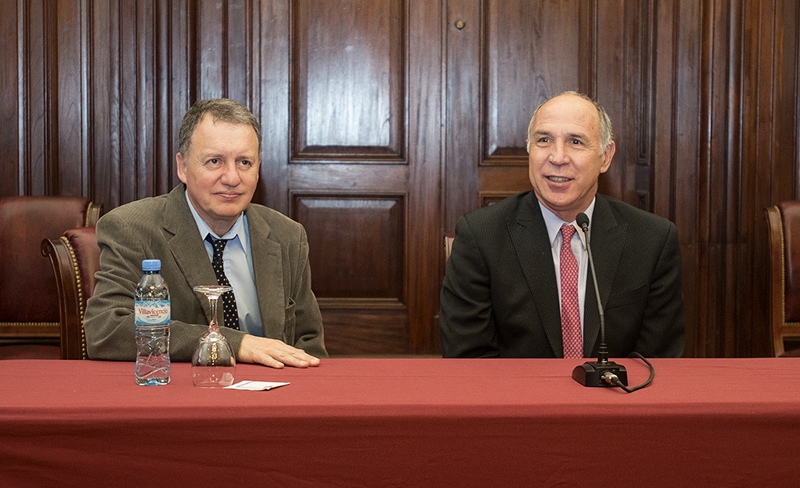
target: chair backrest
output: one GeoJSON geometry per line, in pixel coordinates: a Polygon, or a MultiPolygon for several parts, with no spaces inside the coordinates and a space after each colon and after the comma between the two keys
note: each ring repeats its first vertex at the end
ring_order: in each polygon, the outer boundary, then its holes
{"type": "Polygon", "coordinates": [[[61,359],[87,359],[85,335],[83,328],[83,321],[87,300],[92,296],[96,282],[95,274],[100,268],[100,251],[98,246],[94,227],[83,227],[68,230],[58,239],[44,239],[41,243],[41,253],[50,258],[59,298],[59,305],[61,340],[61,359]]]}
{"type": "Polygon", "coordinates": [[[93,204],[85,197],[59,196],[17,196],[0,198],[0,254],[3,258],[3,265],[0,270],[0,338],[59,338],[59,316],[57,292],[50,267],[40,252],[40,244],[43,238],[57,239],[66,229],[95,225],[103,207],[93,204]]]}
{"type": "Polygon", "coordinates": [[[770,331],[774,356],[780,356],[786,354],[787,339],[794,340],[796,349],[800,340],[800,201],[786,201],[765,210],[768,223],[770,250],[770,331]]]}

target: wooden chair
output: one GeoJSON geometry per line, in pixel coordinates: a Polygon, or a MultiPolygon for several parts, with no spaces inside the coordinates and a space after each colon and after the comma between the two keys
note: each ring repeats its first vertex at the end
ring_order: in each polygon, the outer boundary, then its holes
{"type": "Polygon", "coordinates": [[[100,270],[99,251],[94,227],[83,227],[68,230],[58,239],[44,239],[41,244],[41,252],[50,259],[59,297],[60,332],[61,336],[61,359],[87,359],[85,334],[83,327],[83,321],[87,300],[92,296],[96,282],[95,273],[100,270]]]}
{"type": "Polygon", "coordinates": [[[800,201],[786,201],[765,210],[769,229],[770,279],[770,331],[774,356],[795,356],[800,355],[800,307],[800,201]],[[792,350],[787,352],[787,343],[792,350]]]}
{"type": "Polygon", "coordinates": [[[58,294],[50,267],[40,252],[40,242],[46,238],[56,239],[68,229],[85,226],[94,226],[103,208],[84,197],[62,196],[16,196],[0,198],[0,254],[3,258],[3,265],[0,270],[0,341],[3,345],[1,355],[5,357],[39,357],[36,352],[29,356],[21,356],[13,351],[17,349],[33,348],[37,351],[46,346],[52,348],[56,353],[48,353],[46,357],[58,357],[58,347],[60,335],[58,294]]]}

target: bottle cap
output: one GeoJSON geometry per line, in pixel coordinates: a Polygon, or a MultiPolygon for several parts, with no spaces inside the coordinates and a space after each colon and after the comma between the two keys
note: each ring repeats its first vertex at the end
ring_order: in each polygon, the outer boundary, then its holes
{"type": "Polygon", "coordinates": [[[143,271],[161,271],[161,261],[158,259],[146,259],[142,261],[142,267],[143,271]]]}

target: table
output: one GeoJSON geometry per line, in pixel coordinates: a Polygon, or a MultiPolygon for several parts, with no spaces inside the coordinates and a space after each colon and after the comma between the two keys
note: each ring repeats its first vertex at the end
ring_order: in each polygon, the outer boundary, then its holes
{"type": "MultiPolygon", "coordinates": [[[[164,486],[228,486],[352,487],[397,486],[797,486],[800,445],[800,358],[724,359],[653,359],[656,377],[649,387],[627,394],[617,388],[585,388],[571,379],[571,371],[584,360],[560,359],[347,359],[325,359],[318,368],[276,370],[254,365],[238,365],[237,380],[288,381],[290,385],[269,391],[208,390],[192,387],[189,364],[174,363],[170,386],[144,387],[134,384],[133,363],[92,361],[32,360],[0,360],[0,486],[134,486],[148,482],[164,486]]],[[[631,386],[644,382],[649,372],[640,360],[616,360],[627,367],[631,386]]]]}

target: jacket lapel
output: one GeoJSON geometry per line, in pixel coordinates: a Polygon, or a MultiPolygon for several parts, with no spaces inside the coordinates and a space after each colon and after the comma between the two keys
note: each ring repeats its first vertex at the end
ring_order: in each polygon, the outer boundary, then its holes
{"type": "Polygon", "coordinates": [[[281,338],[285,340],[284,333],[285,311],[287,301],[284,295],[284,282],[281,246],[269,238],[271,229],[266,220],[257,212],[248,207],[246,213],[250,237],[250,244],[255,275],[255,282],[263,330],[265,337],[281,338]]]}
{"type": "MultiPolygon", "coordinates": [[[[607,199],[598,193],[596,200],[593,218],[590,227],[590,242],[601,299],[604,309],[608,302],[615,277],[617,273],[626,236],[627,226],[619,224],[607,199]]],[[[584,353],[588,358],[594,351],[599,335],[600,326],[599,311],[590,268],[587,278],[586,288],[584,318],[584,353]]]]}
{"type": "MultiPolygon", "coordinates": [[[[191,289],[196,286],[216,284],[217,279],[197,227],[186,200],[184,185],[179,185],[169,193],[162,227],[166,233],[172,235],[167,244],[175,261],[186,279],[188,285],[191,289]]],[[[203,310],[207,320],[210,320],[210,308],[207,299],[201,294],[195,292],[195,296],[203,310]]]]}
{"type": "MultiPolygon", "coordinates": [[[[507,226],[520,264],[530,289],[538,316],[553,351],[556,357],[563,357],[563,346],[558,294],[556,287],[556,279],[551,247],[542,215],[534,193],[530,192],[527,198],[523,199],[514,218],[507,219],[507,226]]],[[[535,326],[533,317],[530,326],[535,326]]]]}
{"type": "MultiPolygon", "coordinates": [[[[269,239],[270,227],[260,214],[249,207],[246,212],[259,306],[265,337],[283,338],[284,312],[286,301],[284,296],[281,245],[269,239]]],[[[175,261],[186,278],[189,287],[212,284],[217,284],[217,279],[197,227],[186,201],[184,185],[178,185],[169,195],[162,226],[166,233],[172,237],[168,239],[168,245],[175,261]]],[[[195,297],[202,308],[207,319],[210,319],[210,306],[202,294],[195,293],[195,297]]]]}

